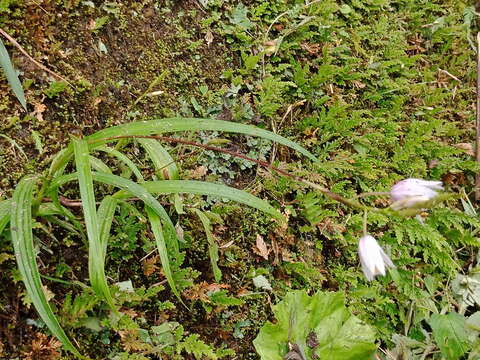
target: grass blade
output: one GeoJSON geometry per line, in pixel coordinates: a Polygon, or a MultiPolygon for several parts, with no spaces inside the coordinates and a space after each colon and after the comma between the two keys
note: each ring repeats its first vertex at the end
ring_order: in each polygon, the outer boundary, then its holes
{"type": "Polygon", "coordinates": [[[142,182],[145,180],[144,179],[140,171],[133,161],[129,159],[126,155],[116,149],[105,146],[101,146],[96,148],[96,150],[105,152],[106,153],[112,156],[117,158],[117,159],[125,164],[132,172],[136,177],[138,182],[142,182]]]}
{"type": "Polygon", "coordinates": [[[27,111],[27,106],[23,88],[21,83],[13,66],[9,56],[8,52],[5,47],[3,42],[0,40],[0,65],[3,69],[6,77],[15,95],[21,104],[25,111],[27,111]]]}
{"type": "Polygon", "coordinates": [[[93,147],[104,144],[109,141],[103,139],[119,136],[144,135],[148,135],[184,131],[220,131],[236,133],[241,133],[247,135],[261,137],[281,144],[289,147],[301,153],[312,160],[317,161],[316,157],[306,149],[294,142],[274,133],[254,126],[225,121],[210,119],[182,118],[168,118],[156,120],[135,122],[104,129],[89,136],[85,139],[90,143],[94,142],[93,147]]]}
{"type": "Polygon", "coordinates": [[[222,277],[222,273],[218,265],[219,256],[218,253],[218,246],[211,232],[211,225],[210,221],[206,215],[201,211],[197,209],[193,209],[201,221],[206,233],[208,243],[209,253],[210,260],[214,277],[216,282],[220,281],[222,277]]]}
{"type": "Polygon", "coordinates": [[[179,173],[178,168],[175,162],[168,152],[161,144],[158,140],[152,139],[138,139],[138,141],[146,151],[153,163],[155,167],[157,176],[161,179],[170,180],[174,180],[179,179],[179,173]]]}
{"type": "Polygon", "coordinates": [[[13,196],[11,211],[11,232],[15,255],[17,260],[18,268],[20,272],[28,294],[40,316],[54,336],[58,338],[66,349],[78,357],[82,357],[78,351],[73,345],[61,327],[57,319],[53,313],[43,291],[34,250],[32,228],[32,211],[33,188],[37,179],[30,177],[22,179],[17,186],[13,196]]]}
{"type": "Polygon", "coordinates": [[[0,201],[0,236],[3,231],[10,220],[11,205],[12,201],[13,200],[10,199],[6,200],[0,201]]]}
{"type": "Polygon", "coordinates": [[[90,159],[87,142],[82,139],[73,139],[74,152],[83,211],[87,232],[89,247],[89,276],[92,287],[99,296],[103,297],[112,309],[116,309],[107,283],[104,271],[104,264],[103,249],[100,236],[100,227],[97,216],[92,174],[90,166],[90,159]]]}
{"type": "Polygon", "coordinates": [[[160,218],[154,210],[147,206],[146,207],[146,211],[149,219],[156,243],[162,265],[165,275],[172,291],[179,300],[183,304],[180,294],[176,286],[170,266],[170,262],[167,249],[166,243],[163,234],[162,226],[160,218]]]}

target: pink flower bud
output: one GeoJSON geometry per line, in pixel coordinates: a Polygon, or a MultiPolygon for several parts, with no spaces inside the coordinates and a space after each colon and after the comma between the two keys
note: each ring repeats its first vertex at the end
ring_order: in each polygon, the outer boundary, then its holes
{"type": "Polygon", "coordinates": [[[366,235],[359,239],[359,250],[358,250],[363,272],[368,281],[372,281],[377,275],[382,275],[384,276],[386,272],[386,268],[391,267],[395,267],[393,263],[389,257],[388,257],[375,239],[375,238],[369,235],[366,235]]]}
{"type": "Polygon", "coordinates": [[[397,209],[413,207],[415,205],[419,203],[431,200],[438,195],[437,191],[443,190],[442,181],[429,181],[420,179],[410,178],[401,181],[395,184],[390,191],[390,195],[393,202],[392,208],[397,209]]]}

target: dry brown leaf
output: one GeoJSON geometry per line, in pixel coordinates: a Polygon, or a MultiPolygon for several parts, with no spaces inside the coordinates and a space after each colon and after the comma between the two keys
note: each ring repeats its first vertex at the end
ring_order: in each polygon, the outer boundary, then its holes
{"type": "Polygon", "coordinates": [[[319,44],[301,43],[300,45],[302,49],[313,55],[314,55],[318,54],[321,50],[323,45],[319,44]]]}
{"type": "Polygon", "coordinates": [[[292,253],[287,250],[288,249],[283,248],[281,249],[282,255],[282,260],[288,262],[294,262],[294,259],[292,253]]]}
{"type": "Polygon", "coordinates": [[[125,351],[143,351],[151,349],[151,345],[144,342],[138,337],[138,330],[134,329],[127,330],[117,331],[120,336],[122,345],[125,351]]]}
{"type": "Polygon", "coordinates": [[[143,271],[145,276],[149,276],[156,272],[159,268],[156,265],[159,259],[159,256],[157,255],[153,257],[145,260],[144,260],[142,264],[143,271]]]}
{"type": "Polygon", "coordinates": [[[264,241],[262,236],[258,234],[257,233],[256,240],[256,247],[254,247],[253,251],[258,255],[265,259],[266,260],[268,260],[268,256],[271,250],[268,249],[266,244],[264,241]]]}
{"type": "Polygon", "coordinates": [[[55,360],[60,358],[60,352],[56,350],[58,350],[62,345],[60,341],[53,337],[49,338],[45,334],[37,333],[35,337],[32,341],[30,347],[30,351],[23,352],[24,358],[26,360],[55,360]]]}
{"type": "Polygon", "coordinates": [[[202,165],[191,171],[188,177],[190,179],[200,179],[204,177],[207,173],[207,169],[206,167],[202,165]]]}
{"type": "Polygon", "coordinates": [[[207,46],[211,46],[210,45],[213,41],[214,40],[213,33],[209,30],[208,29],[205,36],[205,40],[207,44],[207,46]]]}
{"type": "Polygon", "coordinates": [[[51,291],[48,289],[46,285],[42,285],[42,288],[44,293],[47,300],[48,301],[49,301],[54,298],[55,294],[51,291]]]}
{"type": "Polygon", "coordinates": [[[39,122],[43,122],[43,115],[42,115],[45,111],[46,110],[46,106],[44,104],[40,103],[34,103],[34,107],[33,116],[35,116],[38,120],[39,122]]]}
{"type": "Polygon", "coordinates": [[[471,156],[475,156],[475,154],[473,146],[471,143],[459,143],[454,145],[454,147],[465,151],[465,153],[471,156]]]}
{"type": "Polygon", "coordinates": [[[90,19],[87,24],[86,28],[91,31],[91,30],[95,29],[96,25],[96,20],[94,19],[90,19]]]}
{"type": "Polygon", "coordinates": [[[190,300],[197,300],[199,299],[203,301],[208,301],[208,293],[217,291],[223,289],[227,289],[231,286],[227,284],[221,284],[215,283],[209,284],[206,282],[202,282],[195,285],[183,293],[185,297],[190,300]]]}
{"type": "Polygon", "coordinates": [[[122,311],[121,312],[133,319],[137,317],[139,315],[138,312],[135,311],[131,309],[122,309],[122,311]]]}

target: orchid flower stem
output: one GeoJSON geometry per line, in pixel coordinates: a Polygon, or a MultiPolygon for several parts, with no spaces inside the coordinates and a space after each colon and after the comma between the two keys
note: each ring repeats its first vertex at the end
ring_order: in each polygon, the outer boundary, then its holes
{"type": "Polygon", "coordinates": [[[364,211],[363,222],[363,235],[366,236],[367,234],[367,227],[368,215],[368,211],[366,210],[364,211]]]}
{"type": "MultiPolygon", "coordinates": [[[[417,208],[412,208],[399,210],[388,208],[383,209],[364,205],[356,199],[367,196],[382,196],[388,194],[384,192],[374,193],[363,193],[353,199],[348,199],[337,193],[333,192],[329,189],[274,166],[267,162],[262,160],[252,158],[240,153],[226,149],[179,138],[175,138],[157,135],[126,135],[124,136],[117,136],[100,139],[92,141],[91,143],[99,142],[103,143],[106,141],[113,141],[121,139],[130,139],[141,138],[154,139],[166,142],[188,145],[197,147],[226,154],[252,162],[258,165],[276,172],[293,180],[306,185],[318,191],[327,197],[331,199],[347,206],[361,211],[381,213],[388,216],[393,215],[407,216],[410,217],[422,212],[422,208],[429,207],[440,200],[441,195],[417,208]]],[[[55,170],[61,166],[64,162],[68,161],[68,157],[71,156],[71,149],[68,149],[56,162],[51,168],[50,173],[55,173],[51,169],[55,170]]],[[[451,194],[446,197],[451,199],[451,194]]],[[[442,198],[441,200],[445,200],[447,198],[442,198]]]]}

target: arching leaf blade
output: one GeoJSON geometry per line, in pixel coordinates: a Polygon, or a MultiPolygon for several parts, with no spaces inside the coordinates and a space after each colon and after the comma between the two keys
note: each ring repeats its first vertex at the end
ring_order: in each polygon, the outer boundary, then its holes
{"type": "Polygon", "coordinates": [[[11,232],[13,245],[18,267],[20,272],[28,294],[35,308],[40,316],[54,336],[60,340],[65,348],[79,358],[83,358],[76,348],[73,345],[61,327],[50,306],[43,290],[34,249],[32,229],[32,209],[33,190],[36,180],[33,176],[21,180],[16,187],[11,205],[11,232]]]}

